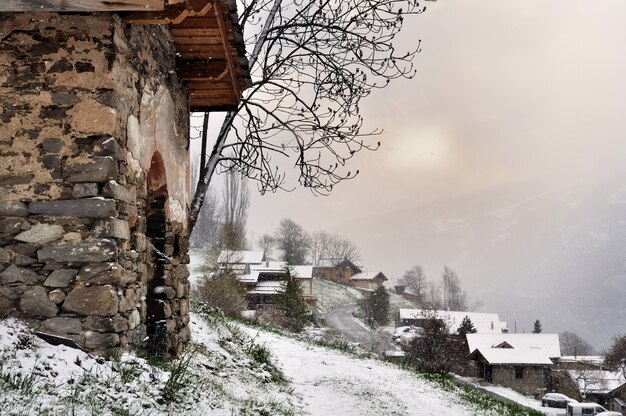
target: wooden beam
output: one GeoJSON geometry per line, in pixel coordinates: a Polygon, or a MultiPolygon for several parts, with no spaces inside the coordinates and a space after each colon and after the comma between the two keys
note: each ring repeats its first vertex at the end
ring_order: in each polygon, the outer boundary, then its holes
{"type": "Polygon", "coordinates": [[[227,90],[198,90],[190,91],[189,95],[194,99],[200,100],[201,99],[226,99],[230,102],[235,102],[239,99],[233,93],[232,88],[227,90]]]}
{"type": "MultiPolygon", "coordinates": [[[[227,60],[228,70],[231,76],[233,91],[236,97],[240,97],[242,92],[238,82],[236,81],[238,72],[236,71],[231,50],[230,40],[234,37],[229,36],[230,32],[228,31],[226,23],[224,19],[224,15],[221,9],[221,4],[222,0],[215,0],[215,16],[217,20],[218,26],[222,36],[225,55],[227,60]]],[[[232,25],[230,25],[230,29],[232,30],[232,25]]]]}
{"type": "Polygon", "coordinates": [[[164,0],[2,0],[0,3],[0,12],[44,11],[67,12],[106,12],[129,11],[159,11],[165,8],[164,0]]]}
{"type": "Polygon", "coordinates": [[[199,54],[203,54],[206,56],[191,56],[201,59],[206,59],[210,58],[219,59],[225,60],[224,48],[221,44],[219,45],[181,44],[176,47],[177,51],[181,56],[184,60],[188,53],[189,55],[199,54]]]}
{"type": "Polygon", "coordinates": [[[219,36],[215,37],[213,36],[209,37],[201,36],[192,36],[188,37],[176,36],[174,38],[174,44],[177,45],[222,45],[224,40],[219,36]]]}

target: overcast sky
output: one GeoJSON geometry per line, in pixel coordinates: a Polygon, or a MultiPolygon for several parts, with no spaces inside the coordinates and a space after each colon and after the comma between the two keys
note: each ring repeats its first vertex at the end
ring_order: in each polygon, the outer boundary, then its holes
{"type": "MultiPolygon", "coordinates": [[[[599,241],[606,245],[618,240],[601,220],[606,206],[590,203],[590,199],[619,200],[626,164],[624,137],[626,114],[626,5],[623,0],[587,2],[570,0],[442,0],[428,4],[427,13],[407,21],[401,43],[408,47],[422,40],[422,52],[415,61],[419,72],[414,79],[398,81],[371,96],[364,106],[366,126],[383,128],[381,150],[359,154],[351,167],[362,172],[355,180],[339,185],[330,197],[313,197],[307,190],[253,196],[248,225],[253,239],[275,230],[281,218],[290,217],[310,231],[323,230],[339,233],[353,240],[361,248],[362,264],[369,270],[380,270],[395,279],[414,264],[423,264],[430,279],[439,279],[444,263],[456,269],[471,296],[484,299],[483,311],[498,312],[507,320],[520,322],[520,327],[530,328],[533,291],[547,279],[571,286],[559,273],[599,241]],[[524,262],[532,266],[548,245],[551,251],[530,277],[524,262]],[[580,235],[591,235],[589,244],[573,245],[568,239],[580,240],[580,235]],[[512,285],[525,295],[511,296],[512,285]],[[607,190],[599,197],[593,192],[607,190]]],[[[544,327],[551,331],[572,330],[601,340],[592,344],[604,346],[609,338],[624,329],[608,325],[602,335],[559,319],[546,307],[535,318],[544,318],[544,327]]],[[[626,286],[624,249],[613,246],[602,260],[616,263],[598,280],[613,278],[618,286],[626,286]]],[[[626,220],[622,199],[615,215],[626,220]]],[[[626,320],[623,296],[616,307],[626,320]]],[[[572,304],[555,307],[566,315],[572,304]]],[[[580,275],[576,284],[592,278],[580,275]]]]}

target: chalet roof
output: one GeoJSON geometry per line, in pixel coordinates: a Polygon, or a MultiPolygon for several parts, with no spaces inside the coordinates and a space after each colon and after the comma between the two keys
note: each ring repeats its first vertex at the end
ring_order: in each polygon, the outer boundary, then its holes
{"type": "Polygon", "coordinates": [[[622,371],[581,370],[567,370],[568,373],[572,380],[576,383],[578,388],[581,393],[587,393],[606,394],[626,384],[626,377],[622,371]]]}
{"type": "Polygon", "coordinates": [[[274,295],[280,293],[284,291],[284,282],[280,281],[261,281],[257,283],[254,289],[251,290],[247,293],[254,294],[259,294],[274,295]]]}
{"type": "Polygon", "coordinates": [[[426,310],[418,309],[400,309],[400,320],[411,319],[427,319],[435,317],[444,321],[447,325],[450,333],[456,333],[456,331],[465,317],[468,316],[475,328],[479,334],[501,334],[503,327],[506,327],[506,323],[502,323],[499,319],[498,313],[485,313],[458,311],[426,310]]]}
{"type": "Polygon", "coordinates": [[[489,348],[492,348],[505,342],[516,350],[533,350],[540,351],[548,357],[553,358],[560,357],[560,346],[558,334],[518,334],[502,333],[498,334],[480,333],[474,334],[467,334],[466,337],[468,344],[468,348],[470,352],[479,349],[482,351],[489,348]]]}
{"type": "Polygon", "coordinates": [[[220,254],[218,259],[218,263],[227,264],[261,264],[265,257],[263,251],[237,251],[223,250],[220,254]]]}
{"type": "MultiPolygon", "coordinates": [[[[288,264],[285,262],[281,262],[274,261],[270,262],[263,262],[260,264],[251,264],[249,273],[243,274],[238,277],[241,282],[249,284],[258,282],[266,274],[266,278],[270,277],[283,277],[285,273],[284,267],[288,264]]],[[[312,266],[308,265],[298,265],[294,266],[291,266],[295,277],[300,280],[303,279],[312,279],[312,266]]]]}
{"type": "Polygon", "coordinates": [[[349,278],[351,279],[349,280],[373,280],[378,277],[381,277],[383,281],[389,280],[385,276],[382,272],[378,272],[374,273],[365,271],[367,272],[362,272],[355,274],[349,278]]]}
{"type": "Polygon", "coordinates": [[[543,351],[534,349],[487,348],[481,348],[473,351],[469,358],[478,358],[479,354],[483,357],[488,364],[495,365],[552,365],[553,363],[547,355],[543,351]]]}
{"type": "Polygon", "coordinates": [[[354,264],[351,260],[343,258],[323,258],[318,261],[317,267],[349,267],[356,273],[360,273],[361,269],[359,265],[354,264]]]}
{"type": "Polygon", "coordinates": [[[251,84],[248,61],[246,56],[242,30],[238,23],[236,4],[235,0],[26,0],[1,0],[0,5],[0,12],[48,11],[63,12],[127,12],[123,16],[125,22],[132,24],[163,24],[169,26],[176,49],[176,64],[178,76],[188,88],[188,99],[190,111],[209,111],[234,109],[240,101],[242,91],[251,84]]]}

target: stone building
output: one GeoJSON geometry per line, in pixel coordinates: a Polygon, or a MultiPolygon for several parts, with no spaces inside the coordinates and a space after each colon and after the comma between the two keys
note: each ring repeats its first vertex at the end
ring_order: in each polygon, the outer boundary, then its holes
{"type": "Polygon", "coordinates": [[[189,196],[189,111],[225,110],[236,106],[250,79],[233,3],[221,0],[8,0],[0,5],[0,316],[18,316],[39,332],[68,338],[88,350],[102,353],[114,348],[141,344],[162,355],[176,355],[189,338],[188,226],[189,196]]]}

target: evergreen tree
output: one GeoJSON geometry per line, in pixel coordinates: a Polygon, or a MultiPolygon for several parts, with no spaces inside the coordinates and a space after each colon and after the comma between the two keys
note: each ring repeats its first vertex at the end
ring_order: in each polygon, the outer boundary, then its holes
{"type": "Polygon", "coordinates": [[[367,295],[361,300],[359,301],[359,305],[364,314],[365,319],[372,327],[376,325],[384,325],[388,322],[389,304],[389,294],[381,284],[377,289],[367,295]]]}
{"type": "Polygon", "coordinates": [[[533,330],[532,333],[538,334],[542,332],[542,327],[541,323],[539,319],[538,319],[534,322],[533,326],[533,330]]]}
{"type": "Polygon", "coordinates": [[[285,269],[284,291],[276,296],[276,304],[283,314],[285,315],[287,328],[296,332],[301,331],[308,320],[309,314],[309,309],[303,295],[301,285],[295,277],[291,268],[287,267],[285,269]]]}
{"type": "Polygon", "coordinates": [[[469,316],[466,315],[463,319],[458,329],[457,328],[457,333],[460,335],[465,335],[469,333],[476,333],[477,331],[470,319],[469,316]]]}

